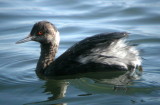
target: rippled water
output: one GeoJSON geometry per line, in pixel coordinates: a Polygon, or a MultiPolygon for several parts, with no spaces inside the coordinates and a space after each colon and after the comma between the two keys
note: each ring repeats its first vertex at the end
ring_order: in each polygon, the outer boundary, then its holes
{"type": "Polygon", "coordinates": [[[26,0],[16,0],[12,1],[8,0],[0,0],[0,76],[0,104],[3,105],[51,105],[61,104],[74,105],[107,105],[105,104],[114,105],[122,104],[127,105],[136,104],[140,105],[142,104],[147,105],[151,104],[158,105],[160,101],[160,54],[160,1],[156,0],[91,0],[82,1],[78,0],[59,0],[55,1],[51,0],[34,0],[30,1],[26,0]],[[138,44],[137,48],[141,51],[141,55],[143,58],[143,66],[144,72],[141,80],[135,82],[130,86],[126,92],[122,91],[114,91],[112,86],[96,82],[92,79],[88,78],[60,80],[47,79],[41,79],[36,75],[34,70],[38,59],[40,50],[38,43],[32,42],[19,45],[14,44],[16,41],[25,37],[30,31],[34,23],[41,20],[47,20],[55,24],[58,28],[61,34],[61,41],[59,51],[57,55],[58,56],[76,42],[88,36],[103,32],[124,31],[131,33],[128,41],[138,44]]]}

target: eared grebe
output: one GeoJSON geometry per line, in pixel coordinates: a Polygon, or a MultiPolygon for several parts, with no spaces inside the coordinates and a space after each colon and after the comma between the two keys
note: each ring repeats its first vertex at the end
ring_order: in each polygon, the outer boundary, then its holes
{"type": "Polygon", "coordinates": [[[96,36],[89,37],[77,43],[70,48],[66,51],[60,56],[56,59],[54,59],[56,53],[58,49],[60,39],[58,30],[57,29],[53,24],[47,21],[40,21],[34,25],[31,31],[29,36],[15,43],[18,43],[16,44],[23,43],[29,41],[36,41],[40,43],[41,45],[41,54],[38,63],[37,62],[36,72],[47,76],[60,75],[69,75],[81,73],[94,72],[102,72],[107,71],[105,72],[114,71],[129,71],[129,76],[131,77],[135,74],[137,70],[141,71],[141,59],[139,56],[139,52],[132,46],[127,45],[124,41],[123,38],[129,35],[125,32],[104,33],[95,35],[96,36]]]}

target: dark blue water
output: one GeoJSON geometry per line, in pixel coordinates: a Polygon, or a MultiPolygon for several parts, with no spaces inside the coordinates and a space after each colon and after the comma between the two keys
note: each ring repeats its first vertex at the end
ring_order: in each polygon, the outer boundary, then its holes
{"type": "Polygon", "coordinates": [[[15,1],[7,0],[0,0],[0,72],[0,104],[3,105],[54,105],[108,105],[148,105],[158,105],[160,102],[160,39],[160,0],[91,0],[59,0],[55,1],[51,0],[13,0],[15,1]],[[130,86],[126,92],[122,91],[114,91],[112,86],[95,82],[92,78],[70,79],[63,80],[45,79],[41,79],[34,72],[40,51],[38,43],[32,42],[19,45],[14,44],[16,41],[21,39],[28,35],[34,23],[41,20],[47,20],[55,24],[60,31],[61,39],[59,51],[57,57],[72,45],[78,41],[95,34],[104,32],[125,31],[131,33],[128,41],[138,44],[138,48],[140,51],[143,58],[143,66],[144,72],[141,80],[135,82],[130,86]]]}

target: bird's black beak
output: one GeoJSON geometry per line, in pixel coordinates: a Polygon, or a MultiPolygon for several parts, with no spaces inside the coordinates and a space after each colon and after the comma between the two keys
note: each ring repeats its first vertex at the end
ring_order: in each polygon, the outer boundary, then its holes
{"type": "Polygon", "coordinates": [[[30,41],[32,41],[34,36],[29,35],[28,37],[27,35],[27,37],[16,42],[16,44],[24,43],[30,41]]]}

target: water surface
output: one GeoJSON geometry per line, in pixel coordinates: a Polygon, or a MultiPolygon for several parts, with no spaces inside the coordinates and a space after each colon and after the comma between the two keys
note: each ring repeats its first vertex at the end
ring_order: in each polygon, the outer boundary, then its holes
{"type": "Polygon", "coordinates": [[[52,104],[83,105],[89,104],[90,105],[103,105],[107,104],[112,105],[119,105],[117,104],[130,105],[134,104],[141,105],[147,105],[151,104],[156,105],[160,103],[160,65],[160,33],[160,1],[156,0],[91,0],[93,1],[87,0],[83,1],[77,0],[60,0],[56,1],[50,0],[34,0],[30,1],[26,0],[14,0],[14,2],[9,0],[0,0],[0,76],[0,105],[47,105],[52,104]],[[89,78],[73,79],[60,80],[48,79],[41,79],[34,72],[40,51],[38,43],[32,42],[19,45],[14,44],[16,41],[21,39],[28,35],[34,23],[41,20],[47,20],[55,24],[59,30],[61,35],[61,39],[59,51],[57,55],[58,56],[75,43],[80,40],[92,35],[105,32],[126,31],[131,33],[127,41],[138,44],[137,48],[139,49],[143,58],[143,66],[144,72],[141,80],[135,82],[130,86],[126,92],[122,91],[114,91],[112,86],[101,83],[95,82],[94,79],[89,78]]]}

